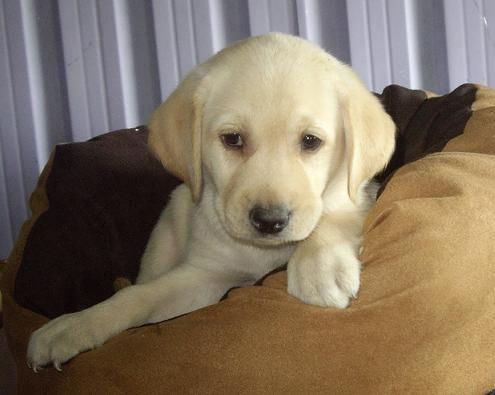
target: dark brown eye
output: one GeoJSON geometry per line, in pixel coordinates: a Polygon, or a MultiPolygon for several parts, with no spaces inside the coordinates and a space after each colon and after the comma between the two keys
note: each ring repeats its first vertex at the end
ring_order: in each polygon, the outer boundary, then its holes
{"type": "Polygon", "coordinates": [[[221,135],[220,137],[224,145],[229,148],[236,149],[240,149],[242,148],[244,143],[240,134],[235,132],[233,133],[226,133],[221,135]]]}
{"type": "Polygon", "coordinates": [[[306,151],[313,151],[317,149],[321,144],[322,140],[315,136],[310,134],[307,134],[303,136],[301,143],[302,149],[306,151]]]}

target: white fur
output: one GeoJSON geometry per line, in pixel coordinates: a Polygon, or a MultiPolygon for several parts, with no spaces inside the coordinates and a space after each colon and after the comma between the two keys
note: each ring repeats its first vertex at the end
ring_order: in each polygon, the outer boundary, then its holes
{"type": "MultiPolygon", "coordinates": [[[[386,164],[394,148],[394,125],[375,98],[365,89],[351,70],[317,47],[301,39],[280,34],[270,34],[243,41],[221,52],[191,72],[167,101],[156,110],[149,123],[151,148],[167,168],[186,182],[175,190],[152,233],[144,254],[136,284],[123,289],[107,300],[83,311],[61,316],[34,332],[28,346],[28,360],[34,370],[51,363],[59,370],[61,364],[83,351],[99,346],[112,336],[128,328],[161,321],[216,303],[231,287],[248,285],[288,261],[288,292],[305,303],[346,308],[359,289],[360,263],[358,259],[362,224],[372,200],[366,189],[370,178],[386,164]],[[288,227],[277,235],[261,235],[249,224],[248,211],[255,204],[285,204],[292,212],[288,227]],[[223,145],[219,136],[229,130],[239,131],[246,140],[245,150],[233,152],[223,145]],[[302,152],[300,142],[305,133],[317,135],[325,142],[316,152],[302,152]]],[[[373,194],[374,185],[368,187],[373,194]]]]}

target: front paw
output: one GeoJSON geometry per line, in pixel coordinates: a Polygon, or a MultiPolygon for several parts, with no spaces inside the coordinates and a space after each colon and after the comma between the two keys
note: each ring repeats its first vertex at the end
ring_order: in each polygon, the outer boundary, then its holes
{"type": "Polygon", "coordinates": [[[63,315],[49,322],[32,334],[28,345],[27,356],[28,365],[36,372],[44,366],[51,364],[60,372],[62,364],[81,352],[91,349],[97,346],[99,342],[91,331],[90,323],[85,316],[83,311],[76,313],[63,315]]]}
{"type": "Polygon", "coordinates": [[[307,251],[309,249],[297,250],[289,262],[288,269],[288,292],[302,301],[309,304],[321,306],[332,306],[345,309],[349,304],[351,299],[356,297],[360,286],[360,270],[361,264],[356,255],[355,249],[350,246],[341,246],[335,247],[323,246],[307,251]]]}

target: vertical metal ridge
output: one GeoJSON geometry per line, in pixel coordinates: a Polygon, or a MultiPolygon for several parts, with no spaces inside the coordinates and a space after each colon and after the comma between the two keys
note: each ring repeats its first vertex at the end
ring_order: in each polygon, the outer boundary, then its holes
{"type": "Polygon", "coordinates": [[[296,0],[297,19],[299,35],[302,37],[312,41],[316,41],[314,35],[308,22],[311,19],[318,24],[319,21],[314,19],[314,10],[315,2],[310,0],[296,0]]]}
{"type": "Polygon", "coordinates": [[[158,68],[151,2],[137,2],[129,0],[113,0],[113,12],[117,47],[116,52],[120,74],[119,83],[121,87],[124,119],[123,127],[133,127],[146,121],[151,111],[160,102],[160,93],[158,68]]]}
{"type": "Polygon", "coordinates": [[[209,11],[209,19],[211,32],[212,52],[215,53],[219,51],[222,48],[227,45],[227,39],[228,34],[227,27],[225,21],[223,17],[223,11],[224,5],[221,0],[207,0],[209,11]]]}
{"type": "Polygon", "coordinates": [[[484,8],[483,23],[485,34],[486,41],[487,45],[486,56],[486,65],[488,74],[487,77],[487,84],[491,86],[495,85],[495,1],[484,1],[484,8]]]}
{"type": "Polygon", "coordinates": [[[270,30],[270,15],[267,0],[248,0],[248,15],[250,27],[250,34],[254,36],[269,32],[270,30]]]}
{"type": "Polygon", "coordinates": [[[466,30],[466,26],[469,26],[467,20],[465,9],[465,1],[461,0],[460,7],[460,12],[462,23],[462,38],[461,42],[464,44],[462,48],[464,52],[463,52],[462,56],[464,57],[466,64],[466,74],[462,76],[462,79],[470,79],[471,69],[470,63],[468,57],[469,53],[468,44],[468,34],[466,30]]]}
{"type": "MultiPolygon", "coordinates": [[[[18,200],[23,205],[24,199],[27,195],[23,178],[23,164],[21,160],[20,141],[18,137],[19,126],[17,120],[17,113],[14,95],[15,95],[13,84],[12,64],[11,54],[9,50],[9,33],[5,25],[4,4],[2,1],[0,9],[0,28],[3,34],[0,35],[0,51],[3,55],[4,62],[0,63],[0,81],[0,85],[3,93],[0,97],[0,148],[3,152],[2,161],[6,168],[11,168],[11,177],[5,178],[5,189],[8,193],[9,189],[8,178],[9,178],[18,185],[16,196],[18,198],[23,197],[18,200]],[[15,133],[7,133],[12,130],[15,133]]],[[[24,203],[24,215],[26,212],[26,206],[24,203]]]]}
{"type": "Polygon", "coordinates": [[[297,0],[296,4],[297,8],[297,12],[298,32],[300,36],[316,43],[346,64],[350,64],[349,39],[349,30],[346,4],[345,0],[335,0],[331,2],[320,0],[297,0]]]}
{"type": "Polygon", "coordinates": [[[191,2],[188,0],[174,0],[173,5],[174,16],[177,20],[181,20],[182,24],[176,24],[176,30],[177,50],[179,69],[179,76],[181,79],[197,64],[195,43],[194,34],[194,30],[192,25],[193,19],[192,15],[191,2]]]}
{"type": "Polygon", "coordinates": [[[362,0],[347,0],[347,6],[350,53],[351,66],[360,77],[369,89],[373,89],[373,81],[371,59],[371,54],[366,2],[362,0]]]}
{"type": "MultiPolygon", "coordinates": [[[[28,75],[26,53],[26,44],[24,38],[22,26],[23,20],[19,2],[7,2],[6,10],[9,14],[5,21],[7,32],[6,36],[7,40],[7,50],[10,55],[10,59],[9,68],[11,72],[12,96],[12,107],[14,120],[13,125],[15,128],[15,135],[10,134],[11,140],[17,148],[15,152],[7,152],[14,155],[18,153],[14,158],[16,166],[19,170],[17,174],[21,180],[23,196],[17,196],[22,200],[27,201],[31,190],[35,186],[38,172],[39,172],[35,144],[33,119],[30,115],[32,112],[30,96],[31,93],[29,84],[28,75]],[[11,42],[15,40],[15,44],[11,42]],[[15,39],[12,36],[15,35],[15,39]]],[[[12,204],[16,207],[19,202],[12,200],[12,204]]],[[[20,203],[25,207],[28,206],[24,203],[20,203]]]]}
{"type": "Polygon", "coordinates": [[[385,86],[390,84],[391,80],[391,74],[390,47],[387,34],[388,24],[385,0],[376,0],[371,7],[370,1],[366,3],[366,8],[368,23],[368,33],[371,57],[371,65],[373,85],[373,89],[380,92],[385,86]]]}
{"type": "Polygon", "coordinates": [[[379,88],[381,92],[385,86],[390,84],[393,80],[393,72],[394,74],[393,65],[392,40],[390,32],[391,28],[391,20],[389,17],[389,4],[388,0],[383,0],[384,11],[385,33],[384,33],[386,44],[387,63],[388,71],[388,79],[386,85],[379,88]]]}
{"type": "Polygon", "coordinates": [[[158,65],[158,69],[161,93],[161,99],[164,100],[173,90],[177,85],[179,81],[179,70],[177,54],[178,54],[175,21],[172,0],[153,0],[154,28],[156,40],[156,49],[158,65]]]}
{"type": "Polygon", "coordinates": [[[449,81],[449,86],[451,90],[467,79],[468,75],[467,52],[467,41],[465,30],[465,20],[463,6],[463,0],[444,0],[444,8],[446,25],[447,47],[447,58],[449,81]]]}
{"type": "Polygon", "coordinates": [[[86,48],[82,35],[81,10],[80,11],[81,3],[77,0],[76,0],[74,9],[77,22],[76,25],[77,26],[75,39],[78,44],[78,58],[73,59],[71,66],[78,63],[80,66],[80,75],[78,76],[79,82],[82,85],[84,94],[80,96],[78,90],[74,90],[74,95],[77,95],[84,104],[83,105],[86,117],[86,128],[83,130],[79,129],[75,137],[81,141],[88,140],[91,136],[91,115],[89,107],[88,88],[88,84],[86,76],[85,54],[86,48]]]}
{"type": "MultiPolygon", "coordinates": [[[[125,114],[121,81],[121,75],[119,63],[118,50],[116,43],[117,32],[115,23],[113,3],[110,1],[96,1],[97,11],[97,18],[98,30],[101,34],[100,38],[102,70],[105,88],[105,102],[107,103],[109,128],[113,130],[125,127],[125,114]]],[[[94,133],[99,133],[95,129],[94,133]]]]}
{"type": "Polygon", "coordinates": [[[2,228],[1,230],[2,232],[0,238],[0,257],[4,251],[8,251],[11,247],[13,243],[13,233],[14,235],[12,219],[10,213],[9,201],[8,196],[8,189],[6,173],[5,171],[2,150],[2,145],[0,140],[0,210],[0,223],[2,228]]]}
{"type": "Polygon", "coordinates": [[[478,4],[476,0],[473,0],[468,3],[464,3],[464,10],[465,24],[470,27],[466,31],[467,49],[468,79],[482,84],[486,84],[487,76],[485,65],[485,63],[478,61],[486,56],[484,48],[484,32],[482,28],[481,18],[482,14],[478,4]]]}
{"type": "MultiPolygon", "coordinates": [[[[8,144],[6,136],[8,130],[15,130],[16,128],[11,126],[15,121],[11,114],[9,121],[11,125],[7,125],[7,113],[14,114],[13,104],[12,79],[10,65],[10,56],[7,47],[7,30],[5,25],[4,10],[4,4],[0,1],[0,55],[4,55],[0,57],[0,86],[3,93],[0,97],[0,228],[0,257],[6,256],[13,243],[14,225],[12,215],[14,208],[10,205],[8,175],[4,169],[10,168],[10,173],[14,173],[18,171],[18,167],[8,166],[8,162],[4,153],[7,151],[7,144],[10,151],[14,151],[19,148],[16,144],[8,144]]],[[[21,195],[24,196],[23,186],[22,183],[17,183],[21,190],[21,195]]],[[[16,165],[20,166],[23,164],[19,163],[16,165]]],[[[17,211],[21,211],[19,207],[17,211]]],[[[25,214],[25,207],[23,214],[25,214]]]]}
{"type": "Polygon", "coordinates": [[[297,5],[295,0],[272,0],[268,2],[269,24],[269,30],[298,35],[297,10],[297,5]]]}
{"type": "Polygon", "coordinates": [[[153,10],[150,2],[137,2],[132,0],[128,0],[128,15],[133,17],[130,24],[130,37],[131,41],[127,44],[132,48],[133,64],[135,73],[133,77],[132,82],[135,86],[136,95],[134,99],[137,106],[137,118],[126,124],[125,127],[132,127],[147,121],[150,113],[160,103],[160,91],[158,73],[158,65],[156,49],[156,44],[153,26],[153,10]]]}
{"type": "Polygon", "coordinates": [[[9,211],[8,220],[4,223],[0,223],[0,238],[2,238],[0,256],[6,258],[12,245],[12,240],[19,230],[22,223],[28,215],[27,201],[30,192],[36,181],[38,170],[34,140],[31,112],[31,101],[29,97],[30,91],[28,83],[24,36],[23,35],[21,5],[17,2],[0,2],[0,22],[2,33],[0,39],[0,82],[3,93],[0,97],[0,144],[2,167],[4,178],[0,186],[3,190],[0,197],[6,196],[1,206],[9,211]]]}
{"type": "Polygon", "coordinates": [[[487,31],[484,22],[486,22],[485,15],[485,8],[483,0],[480,0],[480,3],[478,5],[478,10],[479,12],[481,33],[482,47],[484,58],[485,79],[484,82],[487,86],[489,77],[489,70],[488,53],[487,44],[487,31]]]}
{"type": "Polygon", "coordinates": [[[35,5],[32,0],[20,0],[21,13],[24,23],[22,24],[25,43],[25,51],[28,81],[30,92],[30,97],[32,111],[34,136],[35,140],[36,158],[39,171],[48,158],[47,146],[48,132],[48,128],[47,115],[49,110],[45,94],[46,89],[42,71],[41,70],[40,37],[36,29],[36,24],[35,5]]]}
{"type": "Polygon", "coordinates": [[[210,19],[212,35],[213,52],[216,52],[233,42],[250,37],[250,29],[249,6],[247,0],[208,0],[210,11],[210,19]]]}
{"type": "Polygon", "coordinates": [[[96,1],[91,3],[94,16],[94,21],[95,39],[96,43],[95,47],[96,57],[96,67],[98,71],[99,81],[99,89],[101,97],[100,104],[101,102],[101,122],[99,125],[100,130],[107,130],[110,128],[109,109],[109,97],[106,83],[105,82],[106,78],[104,66],[104,60],[102,48],[102,35],[100,23],[101,19],[99,14],[99,10],[96,1]]]}
{"type": "Polygon", "coordinates": [[[408,36],[405,0],[387,0],[387,11],[388,29],[387,31],[389,43],[391,76],[391,81],[401,85],[410,86],[411,82],[410,57],[408,49],[408,36]]]}
{"type": "Polygon", "coordinates": [[[409,72],[410,77],[409,86],[414,89],[419,89],[421,86],[419,46],[418,32],[417,31],[418,27],[416,23],[416,9],[412,1],[414,0],[405,0],[404,6],[405,10],[406,43],[407,47],[409,72]]]}
{"type": "Polygon", "coordinates": [[[91,136],[102,131],[107,129],[109,125],[108,112],[104,80],[105,80],[103,69],[101,49],[101,35],[99,29],[99,22],[98,9],[95,0],[78,1],[78,15],[80,39],[82,51],[81,56],[82,67],[84,78],[86,97],[88,112],[89,129],[87,133],[91,136]]]}
{"type": "Polygon", "coordinates": [[[114,14],[116,30],[116,40],[121,78],[120,82],[122,86],[123,101],[124,109],[125,125],[137,125],[139,117],[138,113],[137,92],[137,88],[135,78],[136,70],[133,49],[131,45],[131,31],[130,26],[131,24],[127,0],[113,0],[114,14]]]}
{"type": "Polygon", "coordinates": [[[77,0],[66,0],[58,2],[61,23],[62,39],[64,51],[65,70],[66,70],[72,134],[73,139],[77,141],[82,141],[91,137],[90,132],[90,117],[87,96],[87,85],[84,70],[84,63],[79,12],[79,8],[77,0]]]}
{"type": "MultiPolygon", "coordinates": [[[[191,6],[192,10],[194,40],[195,52],[197,63],[201,63],[210,57],[215,52],[214,37],[218,38],[213,32],[219,27],[213,25],[213,13],[212,4],[213,6],[212,0],[207,1],[203,0],[192,0],[191,6]]],[[[220,22],[217,18],[217,23],[221,23],[220,22]]]]}
{"type": "Polygon", "coordinates": [[[375,68],[373,62],[373,43],[371,35],[371,31],[369,11],[369,2],[365,2],[364,7],[364,16],[366,23],[365,22],[366,36],[366,48],[368,48],[369,54],[368,52],[369,59],[368,57],[371,79],[371,84],[370,89],[376,90],[375,81],[375,77],[374,70],[375,68]]]}

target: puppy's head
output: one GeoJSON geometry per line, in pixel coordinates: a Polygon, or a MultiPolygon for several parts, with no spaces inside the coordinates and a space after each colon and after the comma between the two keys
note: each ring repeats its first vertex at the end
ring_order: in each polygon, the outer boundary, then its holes
{"type": "Polygon", "coordinates": [[[203,196],[212,200],[221,223],[231,236],[254,243],[273,245],[305,239],[316,226],[323,210],[329,208],[329,195],[336,202],[334,209],[348,207],[357,201],[360,186],[386,165],[393,151],[395,126],[373,95],[369,93],[350,69],[313,44],[295,37],[279,34],[269,34],[242,41],[222,51],[192,71],[166,101],[154,112],[149,123],[151,147],[166,168],[188,184],[196,202],[203,196]]]}

